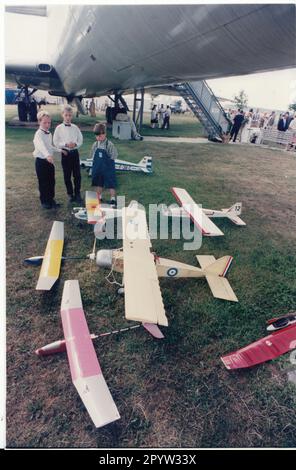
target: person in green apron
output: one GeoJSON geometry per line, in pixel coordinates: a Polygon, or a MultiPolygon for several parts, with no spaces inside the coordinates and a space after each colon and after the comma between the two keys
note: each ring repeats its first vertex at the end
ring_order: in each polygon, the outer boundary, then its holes
{"type": "Polygon", "coordinates": [[[113,143],[107,139],[106,132],[106,126],[102,123],[97,123],[94,127],[94,133],[96,137],[96,142],[92,145],[90,156],[93,160],[92,171],[92,186],[94,186],[98,194],[98,198],[102,201],[102,193],[104,188],[109,189],[110,191],[110,203],[112,207],[116,207],[116,186],[115,161],[118,156],[118,153],[113,143]]]}

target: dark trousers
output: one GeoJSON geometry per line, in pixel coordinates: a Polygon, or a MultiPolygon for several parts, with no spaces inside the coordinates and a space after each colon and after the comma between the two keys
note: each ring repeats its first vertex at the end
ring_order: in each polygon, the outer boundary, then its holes
{"type": "Polygon", "coordinates": [[[65,185],[69,196],[73,196],[73,192],[72,175],[74,180],[74,195],[80,195],[81,182],[80,163],[79,154],[78,150],[72,150],[67,152],[67,156],[62,154],[62,159],[61,161],[63,170],[64,178],[65,185]]]}
{"type": "Polygon", "coordinates": [[[235,142],[239,131],[241,126],[232,126],[232,128],[230,134],[230,141],[233,137],[233,142],[235,142]]]}
{"type": "Polygon", "coordinates": [[[41,204],[51,204],[54,198],[55,194],[55,169],[54,165],[50,163],[45,159],[35,158],[35,167],[39,185],[40,198],[41,204]]]}
{"type": "Polygon", "coordinates": [[[169,129],[170,127],[170,118],[166,116],[165,115],[162,127],[162,129],[166,129],[164,128],[169,129]]]}

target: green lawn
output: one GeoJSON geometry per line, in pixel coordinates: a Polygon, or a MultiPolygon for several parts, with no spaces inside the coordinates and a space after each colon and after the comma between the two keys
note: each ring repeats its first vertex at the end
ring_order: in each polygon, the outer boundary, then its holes
{"type": "MultiPolygon", "coordinates": [[[[150,126],[150,113],[145,112],[143,118],[143,127],[141,133],[144,136],[187,137],[202,137],[205,135],[202,126],[194,116],[190,112],[183,115],[175,114],[177,115],[172,114],[171,121],[171,126],[169,130],[163,130],[158,128],[152,129],[150,126]]],[[[89,115],[84,116],[80,115],[78,119],[74,115],[73,122],[84,128],[88,127],[92,128],[97,121],[105,121],[105,113],[97,113],[96,118],[93,118],[89,115]]],[[[52,117],[53,122],[53,126],[61,121],[60,112],[61,107],[54,105],[43,106],[43,108],[48,110],[52,117]]],[[[8,121],[17,115],[16,106],[9,105],[11,106],[6,106],[6,121],[8,121]]]]}
{"type": "MultiPolygon", "coordinates": [[[[79,278],[85,312],[91,332],[101,332],[128,325],[124,318],[124,301],[104,279],[107,273],[86,261],[64,263],[60,281],[48,294],[35,291],[39,270],[22,264],[25,257],[43,254],[53,220],[65,220],[65,255],[83,255],[91,252],[93,241],[92,228],[74,219],[68,206],[60,163],[56,164],[56,199],[64,204],[57,212],[40,210],[32,153],[33,130],[6,128],[7,306],[7,364],[8,384],[7,407],[7,446],[54,447],[76,446],[81,447],[162,447],[294,447],[296,443],[296,387],[287,381],[287,372],[291,366],[288,355],[253,369],[230,373],[223,367],[220,356],[263,336],[267,319],[295,309],[296,282],[295,227],[295,155],[248,146],[210,144],[204,145],[133,142],[116,142],[120,158],[136,162],[146,155],[153,156],[154,172],[152,176],[137,174],[120,174],[118,193],[126,195],[127,203],[136,198],[148,209],[148,203],[173,203],[170,186],[185,187],[196,201],[212,208],[228,207],[237,201],[243,201],[243,217],[248,227],[238,228],[224,220],[216,222],[226,235],[215,239],[205,238],[199,254],[234,255],[234,262],[228,278],[239,299],[238,305],[213,299],[205,280],[160,280],[161,287],[169,324],[163,341],[154,340],[142,329],[115,336],[103,338],[94,344],[104,375],[121,415],[119,422],[96,431],[72,383],[66,355],[58,355],[42,359],[33,354],[36,348],[62,337],[59,309],[64,280],[79,278]]],[[[183,251],[183,240],[153,240],[153,249],[160,255],[195,264],[195,252],[183,251]]],[[[92,132],[84,132],[84,143],[81,156],[87,155],[93,139],[92,132]]],[[[98,248],[121,246],[119,241],[100,241],[98,248]]],[[[84,191],[90,187],[90,181],[83,170],[82,184],[84,191]]]]}

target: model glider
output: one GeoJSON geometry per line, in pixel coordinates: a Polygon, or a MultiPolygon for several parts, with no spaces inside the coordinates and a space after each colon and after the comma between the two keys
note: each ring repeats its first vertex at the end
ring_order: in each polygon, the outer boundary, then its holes
{"type": "Polygon", "coordinates": [[[228,209],[215,210],[202,208],[194,202],[194,201],[185,189],[173,187],[171,191],[181,206],[181,208],[173,208],[162,211],[164,215],[175,217],[190,217],[194,224],[204,236],[220,236],[224,234],[209,218],[227,218],[237,225],[242,226],[246,225],[239,216],[241,214],[242,204],[240,203],[236,203],[228,209]]]}
{"type": "MultiPolygon", "coordinates": [[[[63,293],[61,308],[61,313],[62,325],[64,333],[64,341],[63,345],[66,349],[68,357],[73,384],[77,390],[90,416],[96,427],[101,427],[120,418],[119,413],[111,395],[102,373],[92,342],[92,336],[89,331],[83,309],[80,292],[79,283],[77,280],[70,280],[65,282],[63,293]]],[[[46,355],[41,353],[38,352],[39,355],[46,355]]]]}
{"type": "MultiPolygon", "coordinates": [[[[50,290],[55,283],[59,277],[62,255],[64,240],[64,222],[54,221],[47,244],[44,256],[42,259],[42,264],[39,277],[36,288],[36,290],[50,290]]],[[[36,259],[41,257],[37,257],[36,259]]]]}
{"type": "Polygon", "coordinates": [[[256,341],[245,347],[222,357],[221,359],[227,369],[231,370],[235,369],[246,368],[254,366],[276,358],[285,353],[296,348],[296,314],[290,314],[286,316],[273,319],[268,321],[269,325],[267,329],[273,332],[269,335],[256,341]]]}
{"type": "Polygon", "coordinates": [[[206,278],[214,297],[225,300],[237,302],[238,300],[228,281],[225,277],[233,259],[231,256],[225,256],[217,260],[212,256],[200,255],[196,257],[201,267],[200,268],[176,261],[160,257],[151,253],[151,243],[148,232],[145,211],[138,208],[136,211],[134,206],[122,209],[123,239],[123,249],[109,250],[99,250],[96,255],[96,262],[99,267],[107,268],[123,274],[123,286],[125,297],[125,314],[127,319],[168,326],[167,323],[158,280],[159,277],[180,278],[206,278]],[[136,236],[132,231],[136,231],[136,236]]]}
{"type": "MultiPolygon", "coordinates": [[[[152,161],[152,157],[146,156],[138,163],[133,163],[128,161],[116,159],[115,162],[115,169],[119,171],[123,171],[140,172],[146,174],[152,174],[153,172],[152,161]]],[[[87,168],[89,169],[88,173],[91,177],[93,161],[92,159],[87,159],[82,161],[81,159],[80,164],[82,168],[87,168]]]]}

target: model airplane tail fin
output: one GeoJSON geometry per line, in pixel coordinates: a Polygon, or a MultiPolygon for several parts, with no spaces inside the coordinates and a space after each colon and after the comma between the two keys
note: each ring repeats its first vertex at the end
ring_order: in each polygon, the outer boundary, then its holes
{"type": "Polygon", "coordinates": [[[229,281],[225,277],[233,259],[232,256],[225,256],[217,260],[213,256],[199,255],[198,254],[197,259],[205,275],[206,279],[214,297],[225,300],[237,302],[238,300],[234,292],[231,287],[229,281]]]}
{"type": "Polygon", "coordinates": [[[229,208],[227,209],[222,209],[225,211],[229,213],[232,213],[237,216],[240,215],[241,215],[242,209],[242,204],[241,202],[237,202],[229,208]]]}
{"type": "Polygon", "coordinates": [[[149,156],[145,156],[138,164],[139,166],[144,167],[147,173],[151,173],[152,171],[152,157],[149,156]]]}
{"type": "Polygon", "coordinates": [[[222,212],[224,212],[225,216],[230,219],[233,223],[239,226],[244,226],[247,224],[238,216],[241,214],[242,210],[242,203],[240,202],[236,202],[234,205],[227,209],[222,209],[222,212]]]}
{"type": "Polygon", "coordinates": [[[224,256],[215,261],[204,268],[204,271],[208,274],[213,274],[221,277],[225,277],[230,266],[232,262],[233,258],[232,256],[224,256]]]}

